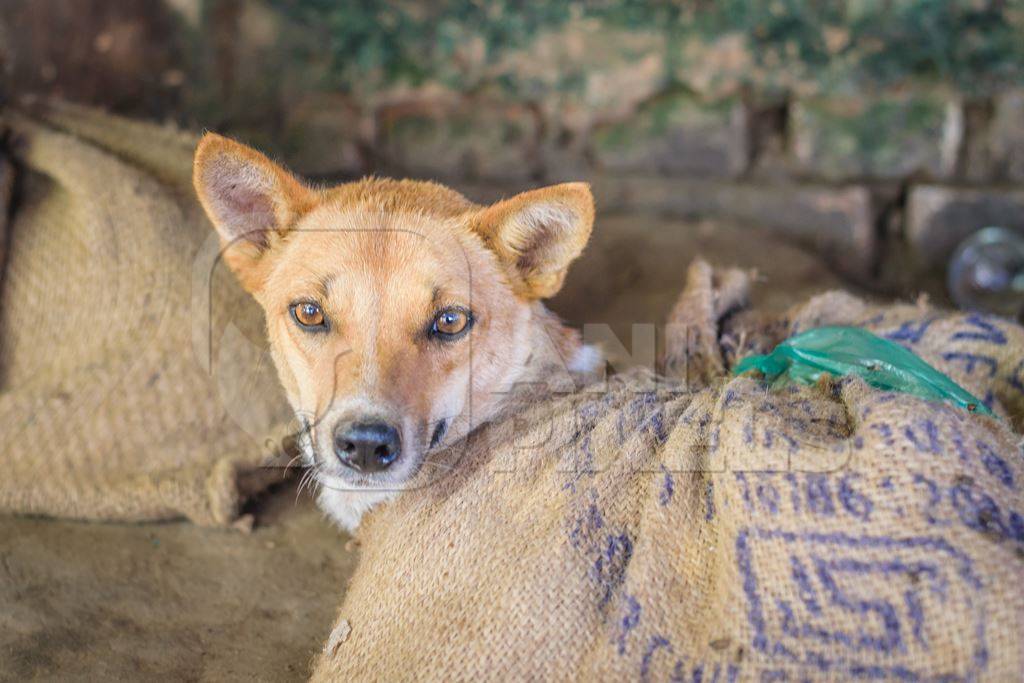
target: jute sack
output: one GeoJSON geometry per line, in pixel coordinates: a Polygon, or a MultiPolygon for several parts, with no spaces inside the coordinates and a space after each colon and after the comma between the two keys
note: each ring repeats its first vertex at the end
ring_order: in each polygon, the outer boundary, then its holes
{"type": "Polygon", "coordinates": [[[667,367],[708,380],[708,385],[659,382],[635,372],[573,395],[530,397],[425,470],[423,484],[367,517],[360,531],[362,558],[314,674],[315,680],[848,680],[1018,680],[1024,667],[1024,462],[1011,419],[1020,419],[1024,330],[1005,321],[909,306],[873,307],[842,294],[824,295],[772,322],[734,311],[743,298],[744,275],[696,264],[673,318],[694,328],[687,344],[675,343],[667,367]],[[870,388],[858,379],[768,393],[755,379],[723,376],[731,357],[813,324],[860,323],[907,345],[990,401],[1001,420],[870,388]]]}
{"type": "Polygon", "coordinates": [[[261,313],[218,263],[214,235],[192,195],[190,176],[194,137],[174,130],[129,121],[68,105],[49,105],[27,114],[0,109],[0,119],[19,178],[0,293],[0,423],[3,475],[0,479],[0,511],[117,520],[159,519],[183,516],[202,524],[228,524],[234,517],[244,488],[260,485],[264,474],[257,468],[268,454],[263,441],[282,430],[289,414],[267,358],[260,363],[264,345],[261,313]]]}

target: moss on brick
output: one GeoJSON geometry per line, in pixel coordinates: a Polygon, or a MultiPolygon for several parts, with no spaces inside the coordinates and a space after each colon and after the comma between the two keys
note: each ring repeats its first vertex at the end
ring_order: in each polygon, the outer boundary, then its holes
{"type": "Polygon", "coordinates": [[[697,174],[724,177],[736,176],[744,170],[746,159],[746,128],[739,101],[733,98],[708,102],[687,92],[673,92],[653,99],[640,107],[636,113],[626,119],[599,128],[593,135],[592,144],[597,161],[607,168],[684,174],[697,174]]]}
{"type": "MultiPolygon", "coordinates": [[[[436,3],[372,2],[364,1],[337,3],[332,0],[269,0],[273,6],[308,27],[309,43],[295,47],[305,60],[329,60],[333,86],[351,90],[399,82],[440,81],[454,88],[473,87],[482,70],[486,79],[520,96],[532,87],[509,72],[491,71],[509,51],[527,49],[540,32],[557,30],[573,20],[589,20],[626,31],[657,31],[667,36],[661,47],[666,73],[685,80],[685,69],[680,65],[683,44],[733,34],[742,36],[753,60],[762,67],[761,73],[748,73],[747,80],[772,79],[780,74],[817,83],[822,89],[890,86],[914,79],[950,85],[967,92],[993,91],[1006,84],[1024,82],[1024,13],[1015,4],[986,0],[897,0],[893,2],[822,0],[721,0],[711,3],[668,3],[648,0],[590,3],[561,0],[445,0],[436,3]]],[[[573,88],[572,82],[559,84],[560,88],[573,88]]]]}
{"type": "Polygon", "coordinates": [[[939,94],[914,94],[910,95],[848,98],[819,98],[802,100],[794,108],[790,131],[796,156],[805,172],[837,179],[854,176],[885,178],[922,174],[941,178],[952,172],[955,159],[951,159],[950,136],[957,137],[956,121],[949,121],[950,103],[947,97],[939,94]]]}

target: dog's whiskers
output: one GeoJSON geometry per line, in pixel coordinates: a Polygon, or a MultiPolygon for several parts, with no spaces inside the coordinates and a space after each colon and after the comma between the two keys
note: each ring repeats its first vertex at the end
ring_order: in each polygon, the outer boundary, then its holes
{"type": "Polygon", "coordinates": [[[318,475],[321,470],[319,464],[317,464],[307,467],[300,479],[299,484],[296,491],[295,504],[297,504],[298,500],[304,489],[308,489],[311,494],[315,493],[313,488],[320,485],[318,475]]]}
{"type": "Polygon", "coordinates": [[[303,454],[299,453],[290,459],[284,467],[284,472],[287,473],[292,466],[299,460],[303,459],[303,454]]]}

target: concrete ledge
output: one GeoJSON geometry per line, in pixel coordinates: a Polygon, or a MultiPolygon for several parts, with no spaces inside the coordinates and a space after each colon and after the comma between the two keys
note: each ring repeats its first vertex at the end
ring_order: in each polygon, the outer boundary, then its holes
{"type": "Polygon", "coordinates": [[[926,268],[944,267],[948,259],[959,243],[973,232],[988,226],[995,225],[1024,232],[1024,190],[963,189],[934,185],[921,185],[912,188],[908,197],[905,227],[905,237],[920,265],[926,268]]]}

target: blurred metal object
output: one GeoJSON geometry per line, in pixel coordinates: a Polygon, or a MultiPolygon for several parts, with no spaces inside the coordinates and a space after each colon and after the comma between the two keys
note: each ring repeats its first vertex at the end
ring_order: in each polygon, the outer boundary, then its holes
{"type": "Polygon", "coordinates": [[[1001,227],[986,227],[972,235],[961,243],[954,253],[948,269],[947,284],[950,295],[956,304],[963,309],[985,312],[1020,320],[1024,314],[1024,235],[1001,227]]]}

